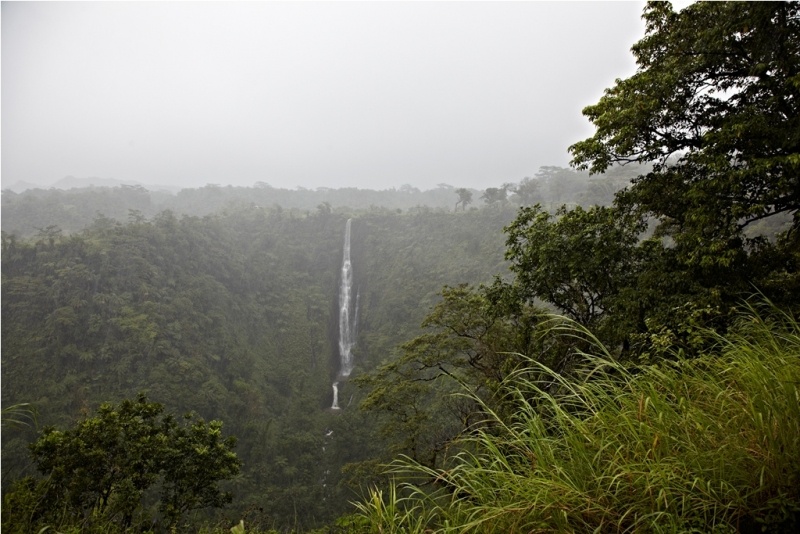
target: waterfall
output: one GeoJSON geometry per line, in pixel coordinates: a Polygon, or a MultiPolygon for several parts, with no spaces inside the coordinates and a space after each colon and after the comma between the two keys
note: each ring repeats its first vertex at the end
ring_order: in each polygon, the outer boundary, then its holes
{"type": "Polygon", "coordinates": [[[339,297],[339,305],[340,309],[339,322],[339,342],[340,364],[339,376],[347,378],[351,372],[353,367],[352,355],[351,351],[354,344],[353,335],[354,326],[351,321],[352,279],[352,266],[350,258],[350,247],[351,225],[352,219],[348,219],[346,225],[339,297]]]}
{"type": "Polygon", "coordinates": [[[333,393],[333,400],[331,408],[333,410],[339,410],[340,408],[338,405],[338,381],[334,381],[332,385],[333,393]]]}
{"type": "Polygon", "coordinates": [[[332,385],[333,393],[333,401],[331,409],[338,410],[338,390],[339,380],[346,380],[354,368],[352,349],[355,344],[356,330],[358,315],[358,294],[355,303],[352,302],[352,287],[353,281],[352,266],[350,258],[351,226],[352,219],[348,219],[346,224],[339,296],[339,346],[340,364],[337,379],[332,385]]]}

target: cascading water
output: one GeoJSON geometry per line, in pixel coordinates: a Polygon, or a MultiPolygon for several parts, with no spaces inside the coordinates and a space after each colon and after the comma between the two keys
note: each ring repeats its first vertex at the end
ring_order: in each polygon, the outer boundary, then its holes
{"type": "Polygon", "coordinates": [[[333,393],[333,400],[332,404],[331,409],[336,410],[341,409],[338,405],[338,381],[334,381],[332,385],[333,393]]]}
{"type": "Polygon", "coordinates": [[[332,385],[333,393],[333,401],[331,409],[339,411],[338,398],[338,387],[340,380],[346,380],[354,368],[352,350],[355,343],[358,308],[358,295],[354,304],[352,300],[352,287],[353,281],[352,266],[350,258],[350,246],[351,224],[352,219],[348,219],[346,224],[339,298],[339,346],[340,364],[337,379],[332,385]]]}

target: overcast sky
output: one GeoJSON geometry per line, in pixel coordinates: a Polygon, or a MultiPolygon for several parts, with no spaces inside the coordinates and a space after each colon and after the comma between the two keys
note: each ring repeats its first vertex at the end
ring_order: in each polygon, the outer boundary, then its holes
{"type": "Polygon", "coordinates": [[[541,165],[568,165],[567,146],[594,133],[580,109],[597,101],[614,80],[636,72],[630,46],[643,36],[642,2],[390,3],[386,2],[132,3],[3,2],[2,7],[2,181],[6,186],[21,180],[47,186],[65,176],[110,178],[184,186],[202,186],[207,183],[250,185],[260,180],[277,187],[353,187],[383,189],[408,183],[425,190],[442,183],[483,189],[532,176],[541,165]]]}

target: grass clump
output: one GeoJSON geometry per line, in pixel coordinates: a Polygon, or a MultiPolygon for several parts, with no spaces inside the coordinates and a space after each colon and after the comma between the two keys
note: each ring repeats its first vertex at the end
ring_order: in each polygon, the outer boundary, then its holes
{"type": "Polygon", "coordinates": [[[389,530],[380,521],[375,498],[361,505],[363,516],[372,518],[375,531],[497,532],[800,532],[800,329],[793,318],[775,311],[764,317],[751,308],[734,334],[724,337],[706,332],[717,341],[713,352],[690,360],[677,353],[672,361],[631,368],[613,361],[597,346],[600,356],[584,354],[586,364],[576,377],[568,379],[532,360],[506,383],[515,416],[505,419],[488,410],[489,422],[459,443],[461,451],[446,469],[433,470],[406,460],[393,463],[392,471],[435,478],[436,491],[425,491],[406,483],[410,496],[404,504],[414,514],[386,514],[405,521],[389,530]]]}

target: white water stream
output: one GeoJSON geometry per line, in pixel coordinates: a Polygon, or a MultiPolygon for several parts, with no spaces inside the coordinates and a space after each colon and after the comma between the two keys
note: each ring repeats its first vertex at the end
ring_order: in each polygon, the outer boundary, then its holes
{"type": "Polygon", "coordinates": [[[333,394],[332,410],[339,410],[338,399],[338,386],[340,380],[346,380],[354,368],[352,349],[355,343],[358,308],[358,295],[354,304],[352,294],[353,276],[350,255],[350,246],[351,224],[352,219],[348,219],[346,224],[339,296],[339,345],[340,365],[337,380],[332,384],[333,394]]]}

